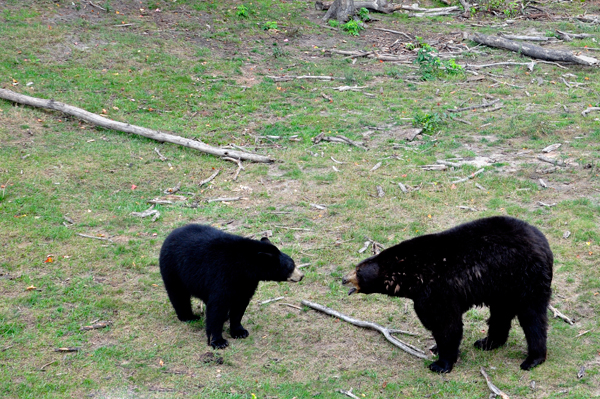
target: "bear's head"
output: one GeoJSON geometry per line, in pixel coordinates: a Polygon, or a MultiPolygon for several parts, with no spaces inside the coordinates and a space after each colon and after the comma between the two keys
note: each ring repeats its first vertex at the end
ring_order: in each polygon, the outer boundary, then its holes
{"type": "Polygon", "coordinates": [[[343,277],[342,282],[345,285],[353,285],[348,294],[350,295],[357,292],[368,294],[375,293],[384,293],[383,288],[385,284],[380,272],[380,266],[377,260],[377,256],[374,256],[363,261],[357,265],[354,271],[343,277]]]}
{"type": "Polygon", "coordinates": [[[292,258],[289,256],[283,253],[264,236],[260,241],[261,244],[257,256],[262,269],[265,274],[263,280],[278,281],[284,281],[299,282],[305,276],[296,266],[292,258]]]}

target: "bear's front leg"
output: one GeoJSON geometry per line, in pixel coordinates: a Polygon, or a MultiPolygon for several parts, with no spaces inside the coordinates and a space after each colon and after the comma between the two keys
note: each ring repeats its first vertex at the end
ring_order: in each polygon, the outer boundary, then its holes
{"type": "Polygon", "coordinates": [[[251,297],[246,298],[236,298],[236,302],[232,303],[230,314],[230,334],[232,338],[237,339],[241,339],[245,338],[249,336],[249,332],[241,325],[241,320],[250,301],[251,297]]]}
{"type": "Polygon", "coordinates": [[[439,359],[428,366],[430,370],[438,373],[449,373],[452,369],[458,358],[460,344],[462,337],[462,321],[460,319],[444,326],[440,326],[439,329],[434,329],[432,333],[436,342],[439,359]]]}
{"type": "Polygon", "coordinates": [[[223,349],[228,346],[228,342],[222,335],[223,326],[227,318],[228,313],[227,309],[229,305],[222,301],[216,300],[212,300],[207,304],[206,315],[206,332],[209,345],[216,349],[223,349]]]}

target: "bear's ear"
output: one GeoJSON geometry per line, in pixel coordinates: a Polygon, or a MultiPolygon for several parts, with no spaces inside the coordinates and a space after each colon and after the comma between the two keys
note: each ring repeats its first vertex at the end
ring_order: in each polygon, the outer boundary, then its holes
{"type": "Polygon", "coordinates": [[[262,237],[260,241],[266,243],[270,244],[272,245],[271,241],[266,237],[262,237]]]}

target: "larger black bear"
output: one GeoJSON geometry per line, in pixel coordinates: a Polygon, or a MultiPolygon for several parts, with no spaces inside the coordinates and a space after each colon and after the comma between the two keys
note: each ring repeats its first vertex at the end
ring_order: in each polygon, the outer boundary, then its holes
{"type": "Polygon", "coordinates": [[[300,281],[304,275],[296,268],[293,259],[281,252],[265,237],[258,241],[226,233],[210,226],[191,224],[174,230],[164,241],[160,255],[160,269],[167,293],[180,321],[196,320],[200,317],[193,315],[191,304],[191,295],[200,299],[206,304],[206,331],[208,343],[215,348],[225,348],[229,343],[222,336],[223,325],[229,316],[230,322],[230,334],[232,338],[245,338],[250,334],[241,324],[242,317],[260,281],[300,281]]]}
{"type": "Polygon", "coordinates": [[[526,338],[528,347],[528,355],[520,368],[528,370],[544,362],[546,358],[547,312],[551,291],[553,256],[545,236],[536,228],[518,219],[507,217],[492,217],[473,221],[439,233],[421,236],[405,241],[361,262],[352,273],[344,277],[343,283],[355,285],[349,292],[378,293],[409,298],[413,300],[416,313],[425,327],[431,331],[436,342],[439,359],[428,367],[434,372],[449,373],[457,360],[463,331],[462,314],[473,306],[486,305],[490,308],[488,336],[475,342],[477,349],[489,350],[505,345],[513,317],[517,316],[526,338]]]}

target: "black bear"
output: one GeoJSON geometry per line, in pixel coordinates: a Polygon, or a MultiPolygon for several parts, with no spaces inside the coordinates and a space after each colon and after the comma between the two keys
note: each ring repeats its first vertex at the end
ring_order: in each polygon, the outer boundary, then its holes
{"type": "Polygon", "coordinates": [[[206,225],[190,224],[174,230],[164,241],[159,258],[161,274],[170,300],[180,321],[189,321],[199,319],[192,313],[191,296],[199,298],[206,304],[206,332],[209,346],[222,349],[229,345],[222,335],[223,325],[229,316],[230,322],[230,334],[232,338],[246,338],[250,333],[241,325],[241,320],[249,303],[257,288],[259,281],[300,281],[304,275],[296,268],[293,259],[278,250],[266,237],[259,241],[229,234],[206,225]]]}
{"type": "Polygon", "coordinates": [[[462,314],[474,306],[487,305],[490,309],[488,336],[475,342],[475,347],[488,351],[506,343],[513,317],[517,317],[526,337],[528,348],[528,355],[520,368],[528,370],[544,362],[546,358],[547,312],[551,291],[553,256],[546,238],[538,229],[518,219],[500,216],[476,220],[439,233],[420,236],[403,242],[359,263],[354,271],[343,278],[343,283],[355,285],[349,292],[376,293],[405,297],[413,300],[416,313],[422,323],[432,334],[436,342],[439,359],[428,366],[433,372],[449,373],[457,360],[463,331],[462,314]]]}

